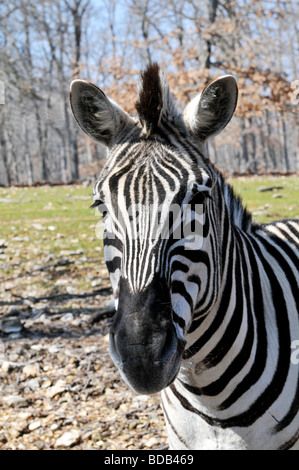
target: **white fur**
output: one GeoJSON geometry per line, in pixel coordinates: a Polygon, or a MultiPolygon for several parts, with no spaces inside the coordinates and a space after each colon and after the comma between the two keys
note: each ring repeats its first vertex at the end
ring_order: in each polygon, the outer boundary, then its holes
{"type": "Polygon", "coordinates": [[[236,106],[238,93],[236,81],[234,77],[230,75],[226,75],[216,79],[206,86],[204,90],[193,98],[186,107],[183,113],[183,120],[187,128],[192,133],[204,141],[209,137],[214,136],[221,132],[228,123],[232,117],[236,106]]]}
{"type": "Polygon", "coordinates": [[[133,119],[121,108],[112,100],[108,98],[102,90],[95,85],[83,80],[76,79],[72,82],[70,88],[70,101],[73,114],[80,127],[89,137],[98,142],[109,145],[114,136],[123,128],[134,123],[133,119]]]}

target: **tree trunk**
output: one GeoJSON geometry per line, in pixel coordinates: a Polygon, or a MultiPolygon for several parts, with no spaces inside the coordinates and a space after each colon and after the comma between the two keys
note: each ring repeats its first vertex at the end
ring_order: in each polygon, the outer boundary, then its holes
{"type": "Polygon", "coordinates": [[[0,150],[2,157],[3,162],[3,166],[5,170],[5,176],[1,178],[0,183],[2,184],[6,184],[10,186],[12,181],[11,176],[11,171],[9,163],[10,158],[9,157],[9,149],[7,145],[6,134],[6,132],[4,128],[4,123],[2,123],[1,128],[0,141],[1,147],[0,145],[0,150]]]}
{"type": "Polygon", "coordinates": [[[286,126],[285,117],[282,113],[280,116],[281,127],[282,131],[282,145],[284,157],[285,165],[286,172],[291,170],[291,166],[289,158],[287,142],[287,131],[286,126]]]}
{"type": "MultiPolygon", "coordinates": [[[[209,0],[208,3],[208,12],[209,28],[215,21],[217,13],[217,9],[219,2],[219,0],[209,0]]],[[[213,42],[212,35],[210,35],[206,42],[206,53],[205,68],[210,68],[211,64],[211,55],[213,42]]]]}

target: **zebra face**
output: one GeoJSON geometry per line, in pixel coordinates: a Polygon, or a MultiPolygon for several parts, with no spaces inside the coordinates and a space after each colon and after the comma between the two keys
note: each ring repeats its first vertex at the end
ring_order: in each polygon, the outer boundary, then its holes
{"type": "Polygon", "coordinates": [[[164,78],[155,64],[142,75],[137,106],[138,118],[132,118],[113,102],[96,86],[80,80],[73,82],[71,89],[71,106],[77,122],[90,137],[109,146],[109,155],[94,192],[95,204],[102,208],[104,221],[104,253],[115,297],[116,311],[110,334],[110,354],[125,381],[138,393],[154,393],[162,390],[173,382],[179,370],[186,341],[185,337],[189,327],[200,290],[209,280],[204,270],[202,280],[194,274],[198,267],[190,253],[204,252],[208,233],[205,217],[208,213],[206,201],[214,184],[207,160],[202,155],[205,140],[211,135],[218,133],[229,121],[235,108],[237,91],[234,79],[228,76],[217,80],[207,87],[202,94],[192,100],[181,115],[177,111],[164,78]]]}
{"type": "Polygon", "coordinates": [[[104,253],[114,292],[117,309],[110,335],[110,352],[124,379],[138,393],[152,393],[162,390],[174,380],[178,372],[185,344],[185,334],[191,321],[193,304],[188,304],[186,310],[186,300],[177,290],[192,273],[192,266],[189,259],[184,258],[184,249],[198,249],[202,246],[203,236],[203,200],[211,189],[212,183],[207,173],[198,171],[196,163],[186,155],[182,158],[181,153],[173,147],[154,141],[149,143],[146,139],[141,139],[132,151],[131,145],[123,144],[111,148],[111,152],[101,177],[95,187],[95,194],[102,198],[99,207],[103,213],[104,225],[104,253]]]}

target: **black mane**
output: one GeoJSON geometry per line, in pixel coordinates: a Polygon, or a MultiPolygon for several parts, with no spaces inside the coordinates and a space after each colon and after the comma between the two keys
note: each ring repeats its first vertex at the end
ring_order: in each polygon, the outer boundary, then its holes
{"type": "Polygon", "coordinates": [[[141,74],[141,81],[139,93],[139,99],[136,104],[136,109],[141,122],[149,133],[155,131],[159,123],[163,107],[163,94],[159,71],[159,67],[158,64],[152,64],[143,72],[141,74]]]}

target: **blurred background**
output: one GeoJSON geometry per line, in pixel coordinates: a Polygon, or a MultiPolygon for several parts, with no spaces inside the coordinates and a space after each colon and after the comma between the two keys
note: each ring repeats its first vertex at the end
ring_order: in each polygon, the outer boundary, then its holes
{"type": "Polygon", "coordinates": [[[299,3],[295,0],[55,0],[48,1],[11,0],[0,4],[0,185],[29,185],[39,182],[63,182],[91,180],[98,174],[105,158],[106,149],[94,143],[81,132],[71,116],[68,100],[69,83],[75,78],[87,79],[94,82],[129,112],[134,112],[136,97],[136,81],[141,69],[151,62],[158,62],[166,72],[171,88],[180,106],[184,106],[208,81],[222,74],[231,73],[237,78],[240,92],[236,114],[227,130],[208,144],[210,157],[226,173],[241,173],[296,172],[299,168],[298,144],[299,70],[299,3]]]}

